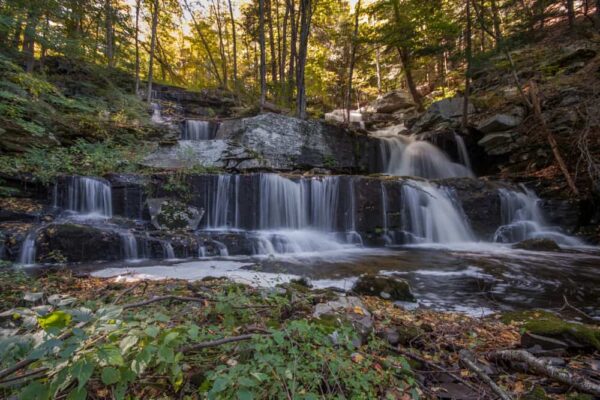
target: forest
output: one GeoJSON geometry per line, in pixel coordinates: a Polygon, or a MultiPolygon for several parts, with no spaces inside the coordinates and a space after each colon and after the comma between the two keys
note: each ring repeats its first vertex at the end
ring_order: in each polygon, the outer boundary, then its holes
{"type": "Polygon", "coordinates": [[[0,399],[315,399],[592,400],[600,398],[600,0],[0,0],[0,399]]]}

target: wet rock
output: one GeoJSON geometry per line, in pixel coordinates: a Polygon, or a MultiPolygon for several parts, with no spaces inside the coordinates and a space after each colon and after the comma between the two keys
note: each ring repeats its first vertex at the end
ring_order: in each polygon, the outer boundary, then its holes
{"type": "Polygon", "coordinates": [[[560,251],[561,249],[559,245],[553,240],[545,238],[536,238],[532,239],[527,239],[513,245],[512,247],[516,249],[528,250],[533,251],[560,251]]]}
{"type": "Polygon", "coordinates": [[[393,113],[397,111],[415,107],[415,103],[413,101],[411,95],[407,91],[401,90],[394,90],[383,95],[378,98],[370,104],[370,108],[372,108],[375,113],[382,113],[386,114],[393,113]]]}
{"type": "Polygon", "coordinates": [[[508,131],[504,132],[489,133],[477,142],[479,146],[483,147],[486,154],[495,156],[507,154],[519,147],[514,138],[519,137],[517,132],[508,131]]]}
{"type": "Polygon", "coordinates": [[[102,229],[88,225],[70,224],[49,224],[38,231],[36,239],[36,256],[37,261],[43,261],[55,262],[59,261],[74,262],[99,261],[112,261],[121,259],[122,249],[121,238],[116,232],[102,229]]]}
{"type": "Polygon", "coordinates": [[[506,114],[497,114],[493,116],[480,123],[477,127],[478,130],[484,133],[490,133],[494,132],[505,131],[517,127],[521,122],[521,118],[514,116],[506,114]]]}
{"type": "Polygon", "coordinates": [[[400,301],[415,301],[415,299],[406,280],[389,276],[381,275],[363,274],[354,285],[352,291],[360,295],[377,296],[387,300],[400,301]]]}

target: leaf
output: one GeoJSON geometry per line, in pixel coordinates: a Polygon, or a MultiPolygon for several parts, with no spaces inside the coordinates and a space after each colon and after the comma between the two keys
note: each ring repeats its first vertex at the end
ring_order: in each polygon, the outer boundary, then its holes
{"type": "Polygon", "coordinates": [[[116,366],[123,366],[124,360],[121,354],[120,349],[113,345],[106,345],[99,348],[97,352],[97,357],[100,364],[116,366]]]}
{"type": "Polygon", "coordinates": [[[79,360],[75,362],[71,368],[71,374],[74,378],[78,380],[78,390],[82,389],[92,375],[94,370],[94,365],[90,363],[85,360],[79,360]]]}
{"type": "Polygon", "coordinates": [[[110,367],[105,367],[102,371],[101,376],[102,382],[106,385],[111,385],[116,383],[120,381],[121,375],[120,377],[120,372],[116,368],[110,367]]]}
{"type": "Polygon", "coordinates": [[[63,311],[55,311],[45,316],[38,317],[37,320],[40,326],[45,330],[52,328],[58,329],[62,329],[69,325],[72,319],[71,315],[66,313],[63,311]]]}
{"type": "Polygon", "coordinates": [[[167,363],[171,363],[175,360],[175,355],[173,349],[169,347],[163,346],[161,346],[158,351],[158,356],[159,360],[160,360],[167,363]]]}
{"type": "Polygon", "coordinates": [[[248,390],[246,389],[239,389],[237,393],[237,399],[240,400],[253,400],[254,398],[253,394],[248,390]]]}
{"type": "Polygon", "coordinates": [[[171,332],[167,334],[164,339],[164,344],[167,345],[177,338],[179,335],[179,333],[175,332],[171,332]]]}
{"type": "Polygon", "coordinates": [[[158,334],[160,331],[160,329],[156,326],[152,325],[145,328],[144,331],[147,335],[153,338],[155,338],[158,334]]]}
{"type": "Polygon", "coordinates": [[[138,337],[129,335],[122,339],[119,345],[120,348],[123,353],[127,352],[130,349],[138,342],[138,337]]]}
{"type": "Polygon", "coordinates": [[[97,318],[100,320],[110,320],[115,319],[119,317],[123,311],[121,307],[113,306],[108,306],[106,307],[100,308],[96,313],[97,318]]]}
{"type": "Polygon", "coordinates": [[[86,400],[87,398],[87,390],[84,388],[79,388],[78,386],[78,388],[70,392],[67,398],[67,400],[86,400]]]}
{"type": "Polygon", "coordinates": [[[50,398],[49,388],[46,386],[38,382],[33,382],[26,386],[19,396],[20,399],[44,400],[50,398]]]}

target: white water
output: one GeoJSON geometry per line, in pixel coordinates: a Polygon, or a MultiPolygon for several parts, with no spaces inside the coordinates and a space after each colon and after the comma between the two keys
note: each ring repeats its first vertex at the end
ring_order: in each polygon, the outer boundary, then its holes
{"type": "Polygon", "coordinates": [[[519,192],[503,189],[499,189],[499,193],[501,204],[502,225],[496,232],[494,238],[494,242],[513,243],[534,238],[546,238],[551,239],[560,244],[570,246],[580,246],[584,244],[576,238],[560,233],[557,228],[549,226],[545,220],[540,205],[540,200],[533,191],[528,190],[524,188],[524,192],[519,192]]]}
{"type": "Polygon", "coordinates": [[[139,260],[138,249],[138,244],[135,236],[130,231],[124,231],[119,233],[121,239],[123,254],[125,260],[139,260]]]}
{"type": "Polygon", "coordinates": [[[151,103],[151,106],[153,110],[153,113],[151,118],[152,122],[157,123],[163,123],[164,121],[161,115],[160,105],[157,103],[151,103]]]}
{"type": "Polygon", "coordinates": [[[401,193],[402,201],[402,229],[408,236],[404,239],[411,243],[451,243],[470,242],[476,240],[459,203],[453,197],[448,188],[436,187],[426,182],[410,181],[402,185],[401,193]]]}
{"type": "Polygon", "coordinates": [[[209,140],[214,139],[216,131],[209,121],[197,120],[187,120],[186,119],[181,138],[184,140],[192,140],[196,141],[201,140],[209,140]]]}
{"type": "Polygon", "coordinates": [[[175,256],[174,249],[171,243],[169,242],[161,242],[161,243],[163,250],[163,258],[166,259],[173,259],[177,258],[175,256]]]}
{"type": "Polygon", "coordinates": [[[89,218],[99,217],[100,218],[108,218],[112,217],[112,201],[111,188],[109,182],[101,179],[77,176],[67,177],[67,188],[65,197],[60,197],[56,189],[54,193],[55,195],[54,204],[59,207],[82,214],[89,218]]]}
{"type": "Polygon", "coordinates": [[[36,255],[35,238],[35,232],[30,232],[26,237],[21,247],[19,256],[18,263],[22,265],[30,265],[35,264],[36,255]]]}

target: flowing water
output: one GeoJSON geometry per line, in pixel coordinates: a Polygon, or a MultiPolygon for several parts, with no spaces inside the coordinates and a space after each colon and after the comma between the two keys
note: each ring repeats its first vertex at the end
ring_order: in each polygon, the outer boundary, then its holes
{"type": "Polygon", "coordinates": [[[210,140],[215,138],[216,132],[218,126],[210,121],[198,120],[186,120],[183,126],[181,138],[183,140],[191,140],[195,141],[202,140],[210,140]]]}
{"type": "Polygon", "coordinates": [[[97,217],[102,218],[108,218],[112,217],[112,196],[110,184],[106,181],[102,179],[78,176],[67,177],[66,192],[64,189],[61,194],[57,189],[54,192],[54,206],[83,215],[89,218],[97,217]]]}

